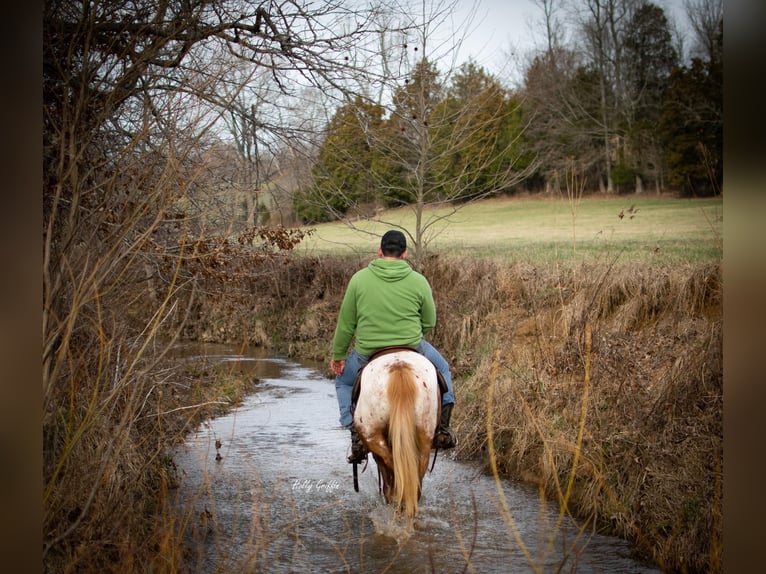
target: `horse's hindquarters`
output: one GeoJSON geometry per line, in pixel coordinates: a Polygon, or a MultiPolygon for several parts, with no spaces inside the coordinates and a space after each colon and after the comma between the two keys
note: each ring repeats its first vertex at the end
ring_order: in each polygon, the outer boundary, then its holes
{"type": "Polygon", "coordinates": [[[417,503],[420,496],[422,479],[426,471],[438,414],[438,386],[435,368],[425,357],[414,351],[400,351],[380,356],[369,363],[362,373],[360,393],[354,412],[354,425],[362,440],[373,454],[379,469],[386,501],[398,504],[412,518],[417,511],[417,503]]]}
{"type": "Polygon", "coordinates": [[[360,394],[354,412],[354,426],[365,442],[384,432],[388,425],[390,414],[390,407],[387,395],[390,370],[396,363],[403,363],[409,366],[417,384],[418,391],[414,403],[414,413],[416,425],[431,440],[437,425],[439,392],[435,368],[431,362],[422,355],[414,351],[400,351],[377,357],[367,365],[362,373],[360,394]]]}

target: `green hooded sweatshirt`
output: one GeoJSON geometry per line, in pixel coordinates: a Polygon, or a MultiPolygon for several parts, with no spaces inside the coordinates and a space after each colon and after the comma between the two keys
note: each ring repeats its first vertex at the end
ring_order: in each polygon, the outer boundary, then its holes
{"type": "Polygon", "coordinates": [[[352,337],[356,334],[355,349],[359,354],[368,356],[379,348],[397,345],[417,346],[421,340],[436,324],[436,310],[431,288],[426,278],[412,269],[405,260],[389,260],[381,258],[371,261],[367,267],[356,272],[350,280],[341,307],[333,341],[333,360],[345,359],[352,337]]]}

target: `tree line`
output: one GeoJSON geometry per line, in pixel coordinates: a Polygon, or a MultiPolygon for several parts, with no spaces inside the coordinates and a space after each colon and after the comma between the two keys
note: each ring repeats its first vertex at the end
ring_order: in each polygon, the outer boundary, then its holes
{"type": "MultiPolygon", "coordinates": [[[[310,11],[293,2],[274,1],[253,7],[241,0],[194,1],[160,4],[111,0],[104,2],[46,2],[44,54],[44,173],[48,199],[73,187],[54,180],[72,161],[88,163],[85,172],[116,182],[110,175],[148,177],[142,188],[157,191],[147,165],[169,166],[164,148],[172,149],[187,181],[166,198],[195,232],[230,233],[264,223],[292,225],[375,214],[382,208],[409,203],[419,211],[435,203],[451,205],[493,195],[519,192],[558,192],[571,185],[611,193],[672,191],[687,196],[707,196],[722,192],[722,0],[686,0],[691,33],[681,34],[660,6],[645,0],[538,0],[542,43],[525,55],[522,80],[514,88],[473,61],[449,66],[457,45],[438,46],[435,30],[444,25],[459,2],[442,0],[410,6],[382,1],[369,4],[327,1],[312,4],[310,11]]],[[[108,205],[125,193],[85,194],[108,205]]]]}
{"type": "Polygon", "coordinates": [[[722,42],[723,21],[720,2],[705,1],[686,5],[696,34],[696,54],[684,61],[670,21],[662,8],[647,1],[584,0],[580,4],[576,40],[565,46],[553,18],[554,2],[539,1],[546,15],[547,46],[533,55],[525,69],[522,86],[512,89],[472,61],[450,71],[446,82],[436,63],[423,56],[392,88],[388,105],[360,97],[339,107],[328,124],[312,166],[312,180],[294,196],[293,208],[304,222],[328,221],[349,215],[369,214],[382,207],[457,202],[519,191],[557,191],[576,185],[609,193],[675,192],[685,196],[711,196],[722,192],[722,42]]]}

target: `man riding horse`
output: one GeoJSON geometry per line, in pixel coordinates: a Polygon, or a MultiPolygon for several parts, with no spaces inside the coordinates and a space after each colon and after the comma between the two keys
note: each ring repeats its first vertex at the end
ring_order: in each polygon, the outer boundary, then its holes
{"type": "Polygon", "coordinates": [[[432,362],[447,385],[442,397],[441,417],[433,442],[433,448],[448,449],[456,446],[456,438],[449,426],[454,399],[451,375],[447,360],[423,337],[436,325],[436,309],[430,285],[423,275],[413,270],[406,260],[407,252],[406,236],[400,231],[391,229],[383,235],[378,252],[378,257],[353,275],[348,284],[340,310],[333,342],[331,368],[336,377],[335,385],[340,415],[340,424],[351,431],[351,454],[348,458],[349,463],[359,463],[365,460],[367,452],[352,425],[352,391],[359,370],[367,363],[374,352],[386,347],[405,346],[417,350],[432,362]],[[355,335],[355,345],[349,352],[349,346],[355,335]]]}

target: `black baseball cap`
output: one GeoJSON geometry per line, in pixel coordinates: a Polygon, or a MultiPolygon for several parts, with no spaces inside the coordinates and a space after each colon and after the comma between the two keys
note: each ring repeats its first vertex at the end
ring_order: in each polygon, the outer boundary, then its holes
{"type": "Polygon", "coordinates": [[[407,247],[405,235],[401,231],[395,230],[389,230],[382,236],[380,247],[383,252],[397,252],[400,254],[404,252],[407,247]]]}

